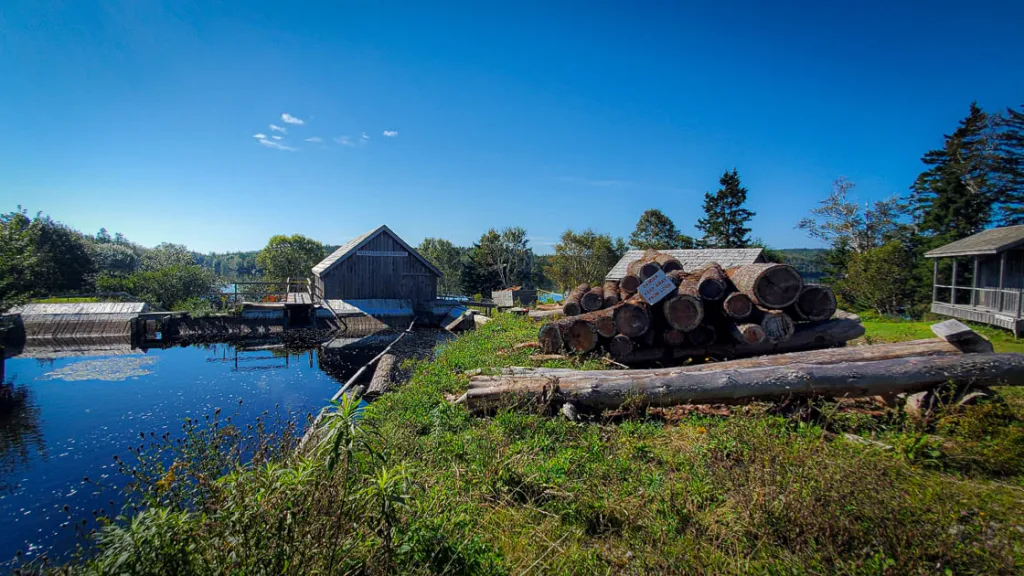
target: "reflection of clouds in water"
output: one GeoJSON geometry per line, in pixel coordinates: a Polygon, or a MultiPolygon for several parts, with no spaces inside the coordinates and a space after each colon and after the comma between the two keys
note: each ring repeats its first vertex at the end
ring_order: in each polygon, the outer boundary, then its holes
{"type": "Polygon", "coordinates": [[[149,357],[109,358],[80,361],[47,373],[40,380],[58,380],[73,381],[90,380],[119,381],[151,374],[149,367],[157,361],[157,357],[147,356],[149,357]]]}
{"type": "Polygon", "coordinates": [[[40,425],[40,409],[30,402],[30,393],[26,387],[17,387],[11,382],[10,384],[0,384],[0,491],[5,492],[17,487],[8,484],[6,478],[18,470],[20,466],[26,465],[37,452],[46,460],[46,452],[40,425]]]}

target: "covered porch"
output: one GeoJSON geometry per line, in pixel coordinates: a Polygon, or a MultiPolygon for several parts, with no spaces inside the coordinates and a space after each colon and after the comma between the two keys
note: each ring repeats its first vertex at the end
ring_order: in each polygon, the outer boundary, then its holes
{"type": "Polygon", "coordinates": [[[988,230],[928,252],[925,257],[933,259],[933,273],[932,312],[943,315],[991,325],[1010,330],[1017,336],[1024,331],[1022,308],[1024,301],[1024,225],[988,230]]]}

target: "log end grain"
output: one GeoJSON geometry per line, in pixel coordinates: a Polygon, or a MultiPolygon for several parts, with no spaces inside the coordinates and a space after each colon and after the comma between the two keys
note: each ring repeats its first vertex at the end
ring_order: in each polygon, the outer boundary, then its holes
{"type": "Polygon", "coordinates": [[[633,338],[642,336],[649,329],[651,322],[650,314],[647,305],[641,303],[627,302],[619,305],[615,310],[613,318],[618,332],[628,337],[633,338]]]}
{"type": "Polygon", "coordinates": [[[619,334],[612,338],[608,345],[608,350],[614,358],[624,358],[632,354],[634,346],[632,340],[625,335],[619,334]]]}
{"type": "Polygon", "coordinates": [[[638,274],[641,281],[645,281],[662,270],[661,266],[656,262],[652,261],[653,262],[646,262],[639,266],[638,274]]]}
{"type": "Polygon", "coordinates": [[[671,327],[686,332],[693,330],[700,324],[704,316],[703,306],[700,299],[687,295],[680,294],[673,297],[664,303],[662,310],[665,318],[671,327]]]}
{"type": "Polygon", "coordinates": [[[803,288],[802,276],[794,267],[782,264],[777,264],[764,269],[758,277],[754,286],[754,295],[758,303],[768,308],[781,309],[791,305],[796,302],[803,288]]]}
{"type": "Polygon", "coordinates": [[[687,334],[693,345],[698,347],[709,346],[714,343],[717,337],[717,332],[713,327],[707,324],[701,324],[687,334]]]}
{"type": "Polygon", "coordinates": [[[562,310],[565,316],[576,316],[582,313],[582,309],[581,305],[577,302],[566,302],[563,306],[562,310]]]}
{"type": "Polygon", "coordinates": [[[611,338],[616,334],[616,327],[613,318],[609,316],[598,318],[593,321],[594,327],[600,337],[611,338]]]}
{"type": "Polygon", "coordinates": [[[538,335],[538,341],[540,344],[540,349],[544,352],[549,354],[559,352],[564,348],[563,339],[559,327],[554,324],[543,324],[539,330],[538,335]]]}
{"type": "Polygon", "coordinates": [[[733,334],[734,338],[738,343],[752,345],[761,344],[767,340],[767,336],[763,328],[757,324],[748,323],[736,325],[733,334]]]}
{"type": "Polygon", "coordinates": [[[662,339],[666,346],[675,347],[680,347],[685,345],[687,340],[685,332],[675,329],[668,329],[663,332],[662,339]]]}
{"type": "Polygon", "coordinates": [[[599,287],[595,287],[581,296],[580,301],[581,308],[585,311],[594,311],[602,308],[604,301],[604,294],[603,289],[599,287]]]}
{"type": "Polygon", "coordinates": [[[809,321],[820,321],[827,320],[833,316],[837,309],[837,302],[833,291],[829,286],[815,285],[805,285],[794,306],[800,318],[809,321]]]}
{"type": "Polygon", "coordinates": [[[795,325],[792,319],[789,315],[781,311],[773,310],[771,311],[765,311],[760,326],[764,331],[768,341],[775,343],[783,342],[791,338],[795,331],[795,325]]]}
{"type": "Polygon", "coordinates": [[[619,284],[621,290],[631,294],[636,292],[641,282],[640,278],[636,275],[632,274],[627,274],[620,279],[619,284]]]}
{"type": "Polygon", "coordinates": [[[598,335],[593,323],[585,320],[578,320],[573,322],[565,331],[563,338],[566,346],[575,353],[586,353],[591,351],[597,346],[598,340],[598,335]]]}
{"type": "Polygon", "coordinates": [[[727,290],[727,284],[722,280],[715,278],[702,278],[698,288],[700,295],[703,299],[711,301],[717,301],[724,297],[727,290]]]}
{"type": "Polygon", "coordinates": [[[725,298],[723,302],[723,309],[728,317],[738,320],[742,320],[748,318],[751,314],[754,308],[753,303],[749,296],[741,292],[734,292],[725,298]]]}

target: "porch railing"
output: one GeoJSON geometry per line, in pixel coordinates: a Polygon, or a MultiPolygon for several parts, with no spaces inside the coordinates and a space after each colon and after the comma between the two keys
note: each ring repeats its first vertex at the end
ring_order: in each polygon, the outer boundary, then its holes
{"type": "Polygon", "coordinates": [[[975,308],[1012,316],[1021,319],[1022,307],[1024,301],[1024,289],[1016,288],[977,288],[966,286],[935,285],[936,293],[935,302],[975,308]]]}

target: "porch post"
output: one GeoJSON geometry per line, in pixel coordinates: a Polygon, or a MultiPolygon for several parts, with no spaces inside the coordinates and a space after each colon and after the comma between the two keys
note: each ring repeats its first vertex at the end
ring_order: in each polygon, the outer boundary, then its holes
{"type": "Polygon", "coordinates": [[[937,282],[939,263],[939,258],[935,258],[933,262],[933,291],[932,295],[933,299],[933,302],[937,302],[938,285],[937,282]]]}
{"type": "Polygon", "coordinates": [[[951,297],[950,302],[952,305],[956,305],[956,284],[958,268],[958,262],[956,257],[953,257],[952,269],[951,288],[951,297]]]}
{"type": "Polygon", "coordinates": [[[999,290],[999,294],[996,305],[999,312],[1003,311],[1004,298],[1003,291],[1005,283],[1005,273],[1007,254],[1005,251],[1000,254],[1000,265],[999,290]]]}
{"type": "Polygon", "coordinates": [[[978,256],[974,256],[973,261],[971,303],[972,307],[976,307],[978,304],[978,286],[979,260],[978,256]]]}

